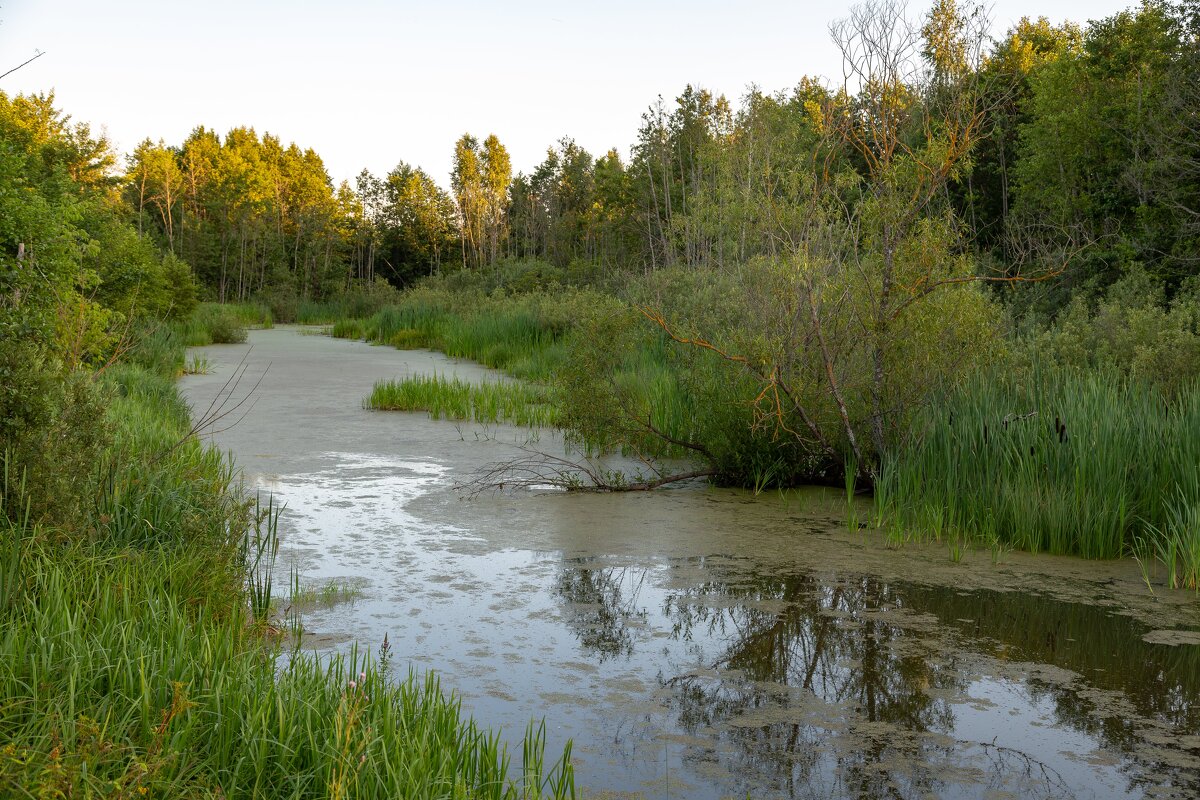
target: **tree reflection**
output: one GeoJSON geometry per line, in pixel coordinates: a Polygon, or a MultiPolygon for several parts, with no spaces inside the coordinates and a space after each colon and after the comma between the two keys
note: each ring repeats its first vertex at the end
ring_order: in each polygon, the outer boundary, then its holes
{"type": "MultiPolygon", "coordinates": [[[[1029,700],[1050,699],[1060,724],[1089,735],[1129,756],[1123,767],[1131,787],[1164,782],[1200,797],[1199,773],[1182,757],[1161,762],[1140,752],[1147,731],[1131,717],[1146,717],[1180,734],[1200,730],[1198,648],[1162,648],[1141,642],[1139,624],[1100,608],[1013,592],[962,592],[944,587],[898,585],[870,576],[771,575],[709,566],[703,559],[676,562],[676,568],[702,572],[686,591],[668,592],[658,608],[673,640],[684,642],[707,669],[672,669],[660,678],[676,726],[711,745],[691,745],[684,756],[695,764],[719,760],[742,785],[735,790],[757,794],[765,789],[791,797],[912,797],[944,794],[951,784],[973,783],[1026,796],[1070,796],[1062,776],[1034,755],[984,742],[957,739],[954,699],[966,697],[975,674],[973,653],[1059,667],[1088,675],[1088,681],[1050,682],[1031,676],[1024,681],[1029,700]],[[1096,692],[1110,691],[1135,707],[1132,715],[1098,713],[1096,692]],[[963,773],[964,757],[976,771],[963,773]]],[[[584,561],[563,565],[557,586],[581,643],[600,659],[633,657],[647,612],[638,606],[648,571],[584,561]]]]}
{"type": "Polygon", "coordinates": [[[555,591],[557,595],[568,601],[569,621],[584,647],[595,654],[600,662],[617,657],[627,658],[632,655],[634,646],[630,626],[636,621],[645,619],[647,612],[638,605],[641,589],[646,579],[646,571],[642,569],[590,566],[595,560],[589,559],[577,566],[562,570],[555,591]]]}
{"type": "Polygon", "coordinates": [[[907,624],[900,599],[887,583],[868,577],[826,583],[806,574],[781,577],[753,576],[733,584],[713,580],[669,599],[665,609],[675,636],[720,638],[730,643],[714,664],[719,677],[684,676],[668,680],[678,689],[672,701],[681,725],[690,733],[704,728],[719,732],[739,761],[738,774],[751,773],[792,797],[818,794],[896,797],[935,793],[942,787],[935,766],[953,750],[954,712],[946,697],[967,688],[955,667],[927,657],[931,654],[907,624]]]}

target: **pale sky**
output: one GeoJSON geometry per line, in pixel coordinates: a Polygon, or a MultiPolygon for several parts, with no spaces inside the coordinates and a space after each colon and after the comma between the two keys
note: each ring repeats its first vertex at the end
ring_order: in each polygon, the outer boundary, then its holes
{"type": "MultiPolygon", "coordinates": [[[[199,124],[223,133],[242,124],[318,151],[335,183],[355,176],[364,166],[381,177],[401,160],[423,167],[446,186],[455,139],[465,132],[498,135],[512,156],[514,171],[532,169],[559,138],[569,135],[596,156],[615,146],[627,156],[643,113],[660,93],[670,102],[689,82],[737,99],[751,83],[770,91],[793,87],[803,75],[839,75],[840,62],[828,35],[828,23],[847,14],[848,0],[821,2],[610,0],[604,3],[524,2],[444,2],[229,0],[181,3],[174,0],[0,0],[0,73],[42,50],[44,56],[0,81],[0,89],[10,94],[55,90],[57,103],[76,120],[105,128],[119,151],[129,152],[145,137],[177,145],[199,124]]],[[[990,7],[997,35],[1023,15],[1081,22],[1110,15],[1133,4],[1116,0],[999,0],[990,7]]],[[[909,6],[916,17],[929,5],[913,0],[909,6]]]]}

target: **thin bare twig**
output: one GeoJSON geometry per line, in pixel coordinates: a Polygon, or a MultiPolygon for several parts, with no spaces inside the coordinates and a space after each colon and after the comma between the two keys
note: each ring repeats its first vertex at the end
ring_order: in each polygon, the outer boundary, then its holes
{"type": "Polygon", "coordinates": [[[39,51],[33,57],[1,74],[0,75],[0,79],[4,78],[42,56],[45,55],[45,51],[39,51]]]}

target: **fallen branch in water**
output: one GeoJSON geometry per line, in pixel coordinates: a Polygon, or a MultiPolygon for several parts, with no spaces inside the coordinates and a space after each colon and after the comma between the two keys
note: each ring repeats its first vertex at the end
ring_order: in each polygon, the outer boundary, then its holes
{"type": "Polygon", "coordinates": [[[677,473],[667,473],[649,464],[653,475],[647,476],[639,473],[631,478],[619,470],[608,469],[583,455],[579,455],[575,458],[561,457],[522,447],[523,456],[486,465],[468,479],[455,484],[454,489],[466,493],[471,499],[488,492],[525,489],[552,488],[568,491],[604,492],[648,491],[668,484],[712,476],[717,473],[712,469],[700,469],[677,473]]]}

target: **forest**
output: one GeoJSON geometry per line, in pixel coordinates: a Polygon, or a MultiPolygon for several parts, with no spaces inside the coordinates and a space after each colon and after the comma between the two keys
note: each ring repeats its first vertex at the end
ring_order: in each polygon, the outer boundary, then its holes
{"type": "MultiPolygon", "coordinates": [[[[871,498],[870,525],[896,546],[911,540],[944,543],[953,558],[966,546],[1112,559],[1130,556],[1173,586],[1200,589],[1200,34],[1200,4],[1152,1],[1086,25],[1027,18],[994,39],[982,9],[941,0],[910,21],[899,4],[872,0],[832,27],[846,80],[801,77],[793,89],[730,96],[688,85],[674,99],[650,98],[626,152],[589,153],[568,136],[548,145],[543,162],[518,170],[496,132],[465,133],[455,142],[449,186],[402,159],[391,172],[334,185],[318,153],[247,125],[221,133],[198,125],[183,142],[144,141],[127,155],[56,105],[53,94],[0,95],[0,778],[0,788],[45,797],[417,796],[413,787],[445,786],[444,796],[528,797],[572,794],[569,758],[543,766],[539,733],[529,730],[525,768],[510,775],[495,738],[462,719],[434,683],[411,677],[387,689],[388,652],[323,662],[294,658],[276,675],[259,656],[272,635],[261,563],[272,552],[274,513],[239,489],[232,463],[202,444],[173,381],[191,369],[184,347],[245,338],[247,325],[324,324],[334,336],[466,357],[517,378],[499,398],[439,379],[379,384],[369,405],[562,429],[582,471],[570,475],[572,489],[645,490],[685,478],[756,490],[821,483],[871,498]],[[616,451],[641,460],[644,475],[588,471],[589,459],[616,451]],[[385,731],[420,730],[389,751],[385,731]],[[355,685],[393,698],[369,706],[355,685]]],[[[560,453],[521,467],[554,472],[560,453]]]]}

